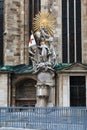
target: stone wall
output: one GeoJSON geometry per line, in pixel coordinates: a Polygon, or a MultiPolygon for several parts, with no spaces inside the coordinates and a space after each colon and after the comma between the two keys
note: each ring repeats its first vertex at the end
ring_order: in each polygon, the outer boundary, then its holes
{"type": "Polygon", "coordinates": [[[8,93],[7,86],[8,83],[7,78],[7,74],[1,74],[0,72],[0,106],[7,106],[8,102],[8,98],[7,91],[8,93]]]}
{"type": "Polygon", "coordinates": [[[26,46],[28,46],[29,34],[28,35],[29,25],[28,21],[29,21],[28,17],[28,13],[26,12],[25,14],[25,10],[28,9],[28,3],[27,1],[29,0],[10,0],[12,1],[5,0],[4,9],[4,64],[7,65],[13,65],[26,63],[27,65],[28,61],[28,51],[26,46]],[[27,15],[27,20],[26,18],[27,15]]]}
{"type": "MultiPolygon", "coordinates": [[[[25,63],[28,64],[28,50],[29,32],[29,0],[14,0],[8,1],[10,0],[5,0],[4,9],[4,30],[4,64],[7,65],[5,64],[13,65],[25,63]]],[[[56,22],[55,23],[54,43],[55,49],[58,56],[58,62],[62,62],[62,1],[60,0],[41,0],[41,11],[47,11],[52,12],[54,13],[56,22]]],[[[82,62],[85,63],[87,62],[87,50],[86,52],[87,45],[87,1],[85,0],[81,0],[81,13],[82,21],[81,19],[82,25],[82,62]]]]}

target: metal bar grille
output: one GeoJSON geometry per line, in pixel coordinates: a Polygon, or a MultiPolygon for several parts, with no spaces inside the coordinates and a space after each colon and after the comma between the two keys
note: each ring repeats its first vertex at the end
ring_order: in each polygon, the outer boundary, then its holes
{"type": "Polygon", "coordinates": [[[8,108],[0,108],[0,128],[3,127],[8,128],[6,127],[19,128],[35,129],[46,130],[87,130],[87,109],[84,107],[80,108],[80,107],[75,108],[73,107],[67,108],[63,107],[63,108],[58,107],[46,108],[27,107],[13,107],[15,108],[9,107],[10,108],[6,107],[8,108]]]}

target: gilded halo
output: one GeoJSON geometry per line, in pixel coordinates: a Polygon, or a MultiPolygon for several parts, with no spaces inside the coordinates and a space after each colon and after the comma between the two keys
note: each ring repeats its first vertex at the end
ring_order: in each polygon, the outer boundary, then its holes
{"type": "Polygon", "coordinates": [[[35,17],[33,20],[33,29],[34,33],[38,31],[40,31],[41,28],[45,28],[50,35],[53,36],[54,32],[55,22],[55,17],[53,13],[43,12],[39,12],[35,17]]]}

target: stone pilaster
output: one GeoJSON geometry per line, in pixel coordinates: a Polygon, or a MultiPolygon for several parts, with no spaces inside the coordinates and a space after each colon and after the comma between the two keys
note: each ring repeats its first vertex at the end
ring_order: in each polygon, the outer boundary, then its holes
{"type": "Polygon", "coordinates": [[[0,72],[0,106],[7,106],[8,104],[8,77],[7,79],[8,74],[1,74],[0,72]]]}
{"type": "Polygon", "coordinates": [[[81,0],[81,12],[82,22],[81,20],[82,24],[82,61],[83,63],[87,63],[87,0],[81,0]]]}
{"type": "Polygon", "coordinates": [[[63,102],[63,78],[62,74],[60,74],[58,75],[57,84],[58,82],[57,87],[57,91],[58,89],[57,94],[57,106],[62,106],[63,102]]]}
{"type": "Polygon", "coordinates": [[[25,14],[25,22],[24,23],[25,27],[24,32],[25,32],[24,37],[24,44],[25,48],[24,53],[24,58],[25,64],[29,64],[29,53],[28,49],[30,48],[28,48],[29,44],[28,46],[29,42],[29,10],[28,12],[29,8],[29,0],[25,0],[25,12],[24,10],[25,14]]]}
{"type": "Polygon", "coordinates": [[[63,105],[61,106],[65,107],[69,107],[70,105],[70,93],[69,95],[70,91],[69,78],[69,76],[67,75],[63,75],[63,91],[62,89],[63,93],[63,105]]]}

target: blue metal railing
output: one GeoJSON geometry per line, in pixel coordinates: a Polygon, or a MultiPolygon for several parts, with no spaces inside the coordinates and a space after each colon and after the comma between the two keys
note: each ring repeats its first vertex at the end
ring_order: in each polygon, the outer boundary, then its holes
{"type": "Polygon", "coordinates": [[[58,107],[54,107],[50,108],[46,107],[47,108],[28,107],[1,107],[0,110],[0,127],[7,127],[24,128],[35,129],[52,130],[87,130],[87,110],[86,108],[82,108],[76,107],[77,108],[68,107],[70,108],[58,107]]]}

